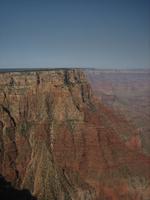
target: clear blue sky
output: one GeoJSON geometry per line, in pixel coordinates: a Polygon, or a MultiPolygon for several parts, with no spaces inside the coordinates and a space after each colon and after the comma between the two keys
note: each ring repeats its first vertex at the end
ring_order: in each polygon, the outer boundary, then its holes
{"type": "Polygon", "coordinates": [[[150,68],[150,0],[0,0],[0,68],[11,67],[73,67],[77,66],[107,68],[150,68]]]}

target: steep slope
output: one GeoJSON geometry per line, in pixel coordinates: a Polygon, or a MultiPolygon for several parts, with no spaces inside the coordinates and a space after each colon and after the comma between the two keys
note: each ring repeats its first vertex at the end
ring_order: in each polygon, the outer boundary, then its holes
{"type": "Polygon", "coordinates": [[[63,70],[57,70],[34,72],[22,72],[6,73],[0,74],[0,170],[2,174],[16,186],[20,188],[28,188],[39,200],[51,200],[55,199],[62,200],[101,200],[110,199],[114,200],[127,199],[141,199],[148,200],[150,193],[150,158],[142,154],[140,144],[136,141],[133,146],[128,144],[120,138],[120,134],[137,134],[124,118],[121,118],[114,113],[97,100],[92,94],[92,92],[83,72],[77,69],[63,70]]]}

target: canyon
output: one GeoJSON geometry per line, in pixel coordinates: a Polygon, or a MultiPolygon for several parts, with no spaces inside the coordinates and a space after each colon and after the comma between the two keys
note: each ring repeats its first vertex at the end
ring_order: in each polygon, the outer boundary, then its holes
{"type": "Polygon", "coordinates": [[[41,200],[149,200],[150,194],[150,158],[149,154],[143,151],[142,142],[137,127],[128,121],[125,116],[115,110],[110,106],[104,103],[102,99],[96,96],[94,89],[92,89],[85,71],[80,69],[53,69],[49,70],[30,70],[0,73],[0,174],[16,188],[29,190],[36,199],[41,200]]]}
{"type": "Polygon", "coordinates": [[[135,127],[138,131],[141,139],[143,152],[150,155],[150,86],[150,70],[146,69],[114,70],[109,70],[88,69],[86,72],[89,81],[92,87],[94,94],[107,106],[111,108],[119,113],[123,114],[129,122],[133,123],[135,127]]]}

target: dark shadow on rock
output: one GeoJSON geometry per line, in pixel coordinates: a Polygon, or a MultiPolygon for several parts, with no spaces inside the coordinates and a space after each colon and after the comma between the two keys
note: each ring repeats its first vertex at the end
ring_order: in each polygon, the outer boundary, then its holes
{"type": "Polygon", "coordinates": [[[37,200],[37,198],[32,196],[29,190],[26,189],[20,190],[13,188],[10,182],[7,182],[3,176],[1,174],[0,177],[0,200],[37,200]]]}

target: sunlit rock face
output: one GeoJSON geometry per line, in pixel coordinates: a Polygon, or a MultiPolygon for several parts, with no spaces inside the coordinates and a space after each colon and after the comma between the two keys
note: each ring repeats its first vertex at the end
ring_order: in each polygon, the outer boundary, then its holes
{"type": "Polygon", "coordinates": [[[89,84],[83,72],[79,69],[58,69],[60,70],[1,73],[0,76],[0,173],[15,186],[19,188],[27,188],[40,200],[106,200],[104,199],[117,200],[123,199],[132,200],[148,200],[150,193],[150,158],[142,153],[139,141],[135,129],[124,119],[105,106],[94,97],[89,84]],[[121,136],[127,133],[132,135],[132,141],[125,141],[121,136]],[[137,142],[139,145],[131,145],[137,142]]]}

